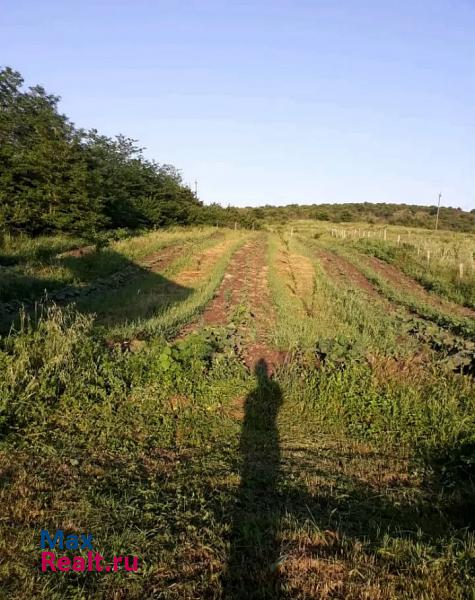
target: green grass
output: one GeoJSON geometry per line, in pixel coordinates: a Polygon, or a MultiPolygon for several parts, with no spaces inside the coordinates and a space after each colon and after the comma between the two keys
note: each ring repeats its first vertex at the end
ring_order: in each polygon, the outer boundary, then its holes
{"type": "Polygon", "coordinates": [[[462,317],[452,314],[448,310],[442,310],[420,299],[415,295],[409,294],[405,291],[401,291],[369,266],[358,255],[333,245],[333,250],[337,253],[343,256],[358,268],[377,289],[386,297],[390,300],[408,309],[423,318],[433,322],[454,333],[465,337],[471,340],[475,340],[475,320],[468,317],[462,317]]]}
{"type": "MultiPolygon", "coordinates": [[[[248,237],[229,232],[229,245],[207,273],[182,296],[164,296],[160,281],[149,281],[142,317],[119,323],[113,318],[98,323],[87,309],[47,307],[37,320],[23,320],[17,330],[0,339],[0,504],[0,589],[6,598],[90,599],[277,598],[413,599],[462,600],[471,597],[475,580],[473,527],[475,423],[474,380],[443,363],[441,353],[407,331],[413,319],[407,309],[330,280],[315,257],[316,239],[267,235],[270,290],[276,319],[269,334],[272,347],[287,351],[291,358],[270,380],[262,364],[252,373],[239,360],[243,347],[254,342],[259,325],[248,273],[243,272],[243,294],[236,302],[233,326],[202,328],[178,341],[171,341],[184,324],[195,320],[217,289],[233,253],[248,237]],[[107,558],[117,554],[139,555],[139,573],[91,574],[43,574],[34,566],[39,557],[39,530],[93,533],[97,550],[107,558]],[[138,338],[145,340],[126,351],[105,341],[138,338]]],[[[132,281],[123,294],[109,300],[111,314],[127,301],[136,302],[132,281]]],[[[183,257],[163,274],[171,282],[194,259],[183,257]]],[[[198,237],[192,248],[207,248],[208,240],[198,237]]]]}
{"type": "Polygon", "coordinates": [[[304,221],[284,225],[281,230],[288,234],[291,229],[297,234],[309,238],[316,236],[324,243],[330,242],[352,253],[360,252],[375,256],[395,265],[410,277],[414,278],[429,291],[454,302],[474,308],[475,299],[475,238],[473,233],[464,233],[411,228],[396,226],[370,225],[366,223],[332,223],[304,221]],[[463,265],[463,275],[460,279],[460,264],[463,265]]]}
{"type": "MultiPolygon", "coordinates": [[[[242,366],[225,351],[225,334],[217,333],[216,339],[193,338],[170,353],[166,344],[158,341],[135,354],[110,353],[94,335],[91,318],[52,308],[34,328],[26,326],[16,337],[7,339],[2,354],[1,420],[4,437],[2,444],[2,506],[11,506],[2,521],[1,550],[3,559],[0,571],[3,591],[10,597],[86,598],[91,592],[113,594],[114,589],[128,589],[127,596],[139,598],[158,581],[157,566],[164,558],[178,530],[188,522],[189,542],[200,533],[193,524],[211,502],[202,492],[194,497],[191,463],[196,460],[202,486],[203,468],[211,477],[213,461],[206,455],[222,434],[222,407],[226,399],[247,388],[242,366]],[[54,578],[35,573],[31,566],[33,557],[38,556],[38,526],[54,529],[58,527],[93,530],[100,551],[109,556],[125,552],[140,555],[142,574],[139,580],[122,576],[100,580],[93,576],[54,578]],[[35,508],[39,495],[43,499],[40,512],[35,508]],[[28,480],[26,495],[18,491],[28,480]]],[[[184,551],[188,543],[178,543],[178,549],[184,551]]],[[[178,561],[179,554],[174,549],[173,556],[178,561]]]]}
{"type": "MultiPolygon", "coordinates": [[[[271,270],[270,280],[278,305],[277,339],[284,347],[307,351],[307,361],[310,356],[328,366],[330,375],[328,380],[325,372],[316,374],[310,385],[311,394],[316,400],[316,404],[309,399],[302,400],[302,406],[312,405],[313,414],[319,406],[324,409],[325,418],[341,425],[345,424],[344,412],[349,416],[348,424],[365,433],[379,431],[386,440],[394,432],[398,437],[397,442],[412,438],[413,447],[419,447],[427,436],[434,434],[433,443],[443,440],[443,422],[450,422],[451,415],[457,412],[455,405],[460,406],[466,413],[455,420],[459,423],[468,423],[468,432],[474,426],[470,417],[474,399],[469,396],[473,391],[470,380],[453,374],[447,368],[442,379],[436,368],[435,358],[427,347],[422,349],[428,355],[407,381],[398,377],[398,372],[387,374],[386,386],[375,380],[376,369],[371,367],[372,359],[376,357],[381,361],[381,368],[399,364],[401,369],[421,350],[421,343],[405,332],[402,326],[408,317],[404,312],[390,312],[385,302],[372,299],[370,305],[364,293],[335,287],[315,260],[314,305],[315,317],[305,319],[305,323],[299,327],[298,303],[300,299],[289,291],[288,280],[271,270]],[[365,398],[358,398],[360,390],[364,390],[365,398]],[[347,393],[352,402],[345,399],[347,393]],[[442,416],[446,410],[447,420],[442,416]]],[[[295,241],[289,245],[290,251],[312,254],[308,245],[295,241]]],[[[275,264],[275,253],[280,242],[274,237],[271,252],[271,264],[275,264]]],[[[457,439],[457,426],[448,436],[457,439]]],[[[298,386],[299,377],[292,377],[298,386]]]]}
{"type": "Polygon", "coordinates": [[[454,302],[470,307],[475,308],[475,273],[472,256],[474,251],[468,243],[458,250],[447,243],[439,246],[432,244],[426,249],[414,243],[390,244],[380,240],[360,239],[353,245],[357,250],[377,257],[395,265],[405,273],[416,280],[426,289],[454,302]],[[463,277],[460,278],[459,264],[463,264],[463,277]],[[431,253],[429,262],[427,258],[427,249],[431,253]]]}
{"type": "MultiPolygon", "coordinates": [[[[372,301],[372,311],[368,311],[368,300],[364,293],[356,289],[341,289],[327,278],[315,257],[310,244],[300,242],[294,238],[290,245],[290,251],[298,255],[306,256],[312,263],[314,271],[312,286],[312,298],[307,302],[314,305],[313,315],[302,318],[302,314],[298,309],[302,300],[289,290],[289,281],[272,267],[276,261],[276,254],[279,248],[285,249],[276,237],[271,241],[270,260],[271,267],[270,282],[276,300],[279,317],[276,335],[276,344],[280,347],[291,349],[315,350],[316,345],[319,340],[342,337],[358,342],[369,351],[393,354],[400,350],[403,354],[411,351],[411,341],[408,337],[403,345],[396,343],[400,333],[400,319],[393,315],[388,315],[387,308],[383,302],[372,301]]],[[[300,277],[297,270],[293,277],[300,277]]]]}
{"type": "Polygon", "coordinates": [[[2,277],[0,287],[0,302],[8,302],[12,300],[32,301],[41,297],[45,291],[51,293],[65,288],[74,289],[83,289],[99,278],[103,278],[124,270],[147,257],[168,247],[181,246],[204,240],[212,240],[216,233],[215,229],[209,227],[184,229],[180,228],[143,234],[111,242],[105,247],[81,256],[61,256],[62,252],[87,245],[86,241],[64,237],[40,238],[28,241],[28,238],[12,238],[8,245],[4,242],[6,249],[4,263],[10,261],[9,265],[2,267],[2,277]]]}
{"type": "Polygon", "coordinates": [[[0,235],[0,265],[4,267],[17,264],[32,263],[40,264],[60,253],[83,246],[86,242],[83,238],[64,235],[48,236],[40,236],[33,238],[23,235],[16,236],[4,233],[0,235]]]}

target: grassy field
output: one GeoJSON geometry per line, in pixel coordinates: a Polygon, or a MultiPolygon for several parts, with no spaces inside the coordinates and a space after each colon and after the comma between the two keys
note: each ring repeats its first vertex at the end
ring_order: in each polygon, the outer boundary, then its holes
{"type": "Polygon", "coordinates": [[[207,228],[160,231],[85,250],[82,240],[8,240],[1,253],[0,308],[0,503],[0,599],[190,599],[303,598],[460,600],[472,598],[475,581],[475,389],[474,235],[390,228],[386,230],[366,225],[297,222],[267,231],[241,231],[207,228]],[[114,555],[139,556],[138,572],[40,572],[40,532],[92,533],[95,548],[109,563],[114,555]]]}

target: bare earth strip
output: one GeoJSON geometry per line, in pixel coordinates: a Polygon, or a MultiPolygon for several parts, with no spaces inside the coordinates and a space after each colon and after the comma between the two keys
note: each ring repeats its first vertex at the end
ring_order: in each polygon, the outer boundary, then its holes
{"type": "Polygon", "coordinates": [[[225,325],[230,321],[232,308],[238,305],[241,296],[243,292],[243,279],[238,282],[236,265],[242,261],[242,257],[248,252],[251,245],[251,240],[236,251],[233,255],[227,267],[221,283],[216,292],[212,300],[206,307],[200,318],[187,324],[181,331],[177,339],[181,339],[185,337],[190,333],[197,330],[204,325],[218,326],[225,325]]]}
{"type": "Polygon", "coordinates": [[[250,240],[237,251],[232,258],[216,294],[212,301],[206,308],[202,316],[203,323],[207,325],[224,325],[231,320],[233,308],[237,307],[244,293],[245,287],[245,266],[248,254],[255,249],[255,240],[250,240]]]}
{"type": "MultiPolygon", "coordinates": [[[[245,324],[240,325],[238,333],[244,341],[241,355],[244,363],[252,370],[263,359],[267,364],[269,374],[275,371],[276,366],[282,362],[284,354],[272,348],[269,342],[269,338],[272,326],[275,321],[275,314],[268,284],[268,267],[266,263],[266,238],[261,235],[250,240],[239,249],[232,257],[217,293],[205,310],[202,316],[202,324],[214,326],[226,325],[233,319],[233,311],[242,303],[249,305],[253,336],[245,324]]],[[[182,335],[198,328],[196,323],[189,326],[182,335]]]]}
{"type": "Polygon", "coordinates": [[[339,284],[348,285],[348,281],[354,287],[364,291],[373,297],[381,299],[379,292],[357,268],[346,260],[330,251],[322,250],[318,250],[317,255],[326,273],[335,281],[339,284]]]}
{"type": "Polygon", "coordinates": [[[417,297],[426,303],[436,308],[451,314],[455,314],[464,317],[475,318],[475,311],[469,308],[442,299],[430,293],[426,290],[417,282],[403,273],[397,268],[375,257],[365,255],[364,260],[369,266],[395,286],[399,291],[404,292],[417,297]]]}
{"type": "Polygon", "coordinates": [[[162,272],[172,264],[179,256],[183,254],[184,249],[183,246],[178,245],[174,245],[169,247],[166,247],[146,257],[139,265],[154,272],[162,272]]]}
{"type": "Polygon", "coordinates": [[[268,267],[266,263],[266,244],[264,238],[259,238],[254,248],[251,248],[246,258],[248,262],[242,267],[246,270],[246,274],[249,284],[247,296],[255,329],[256,336],[254,341],[244,347],[243,357],[245,364],[252,369],[261,361],[266,361],[268,373],[272,374],[285,357],[285,353],[277,351],[269,344],[269,339],[276,317],[268,282],[268,267]]]}

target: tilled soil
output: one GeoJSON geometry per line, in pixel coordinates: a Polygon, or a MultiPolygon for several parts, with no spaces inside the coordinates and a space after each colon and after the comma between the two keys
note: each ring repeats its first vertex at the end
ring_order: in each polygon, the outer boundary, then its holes
{"type": "Polygon", "coordinates": [[[269,339],[276,317],[268,282],[268,267],[266,263],[266,247],[263,240],[257,243],[256,248],[250,250],[247,266],[247,275],[250,281],[250,286],[248,290],[248,299],[256,334],[256,339],[245,347],[243,360],[250,369],[255,369],[259,362],[265,361],[269,374],[273,373],[278,365],[284,362],[287,353],[272,348],[269,339]]]}
{"type": "Polygon", "coordinates": [[[316,254],[322,265],[326,273],[335,281],[339,284],[346,285],[349,283],[354,287],[364,291],[374,298],[381,298],[379,292],[357,268],[343,258],[330,251],[324,250],[318,250],[316,254]]]}
{"type": "Polygon", "coordinates": [[[379,274],[392,283],[398,290],[417,297],[426,303],[436,308],[446,312],[464,317],[475,318],[475,312],[469,308],[442,299],[430,293],[416,281],[406,275],[395,266],[387,263],[376,257],[370,256],[365,256],[366,263],[379,274]]]}
{"type": "MultiPolygon", "coordinates": [[[[241,358],[248,368],[255,369],[260,361],[266,362],[268,374],[272,374],[278,365],[283,362],[285,354],[273,348],[269,342],[269,338],[275,318],[275,313],[268,284],[268,267],[266,263],[266,246],[264,237],[260,236],[250,240],[239,249],[233,256],[215,296],[203,312],[202,321],[204,325],[214,326],[225,325],[233,321],[234,313],[242,304],[250,307],[250,324],[245,323],[239,324],[237,334],[242,339],[241,358]]],[[[196,325],[186,328],[186,333],[197,328],[196,325]]]]}
{"type": "Polygon", "coordinates": [[[154,272],[162,272],[172,264],[183,252],[183,247],[180,245],[175,245],[168,247],[166,247],[146,257],[141,261],[140,266],[148,269],[154,272]]]}

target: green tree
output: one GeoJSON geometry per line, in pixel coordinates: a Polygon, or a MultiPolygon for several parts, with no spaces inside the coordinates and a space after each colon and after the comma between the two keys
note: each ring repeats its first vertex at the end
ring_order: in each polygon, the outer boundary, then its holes
{"type": "Polygon", "coordinates": [[[80,137],[66,117],[57,111],[59,97],[47,94],[39,85],[22,92],[23,79],[20,74],[8,67],[0,72],[0,222],[9,229],[26,231],[34,233],[59,229],[80,231],[102,225],[102,220],[99,201],[94,197],[89,196],[85,185],[87,170],[83,155],[80,137]]]}

